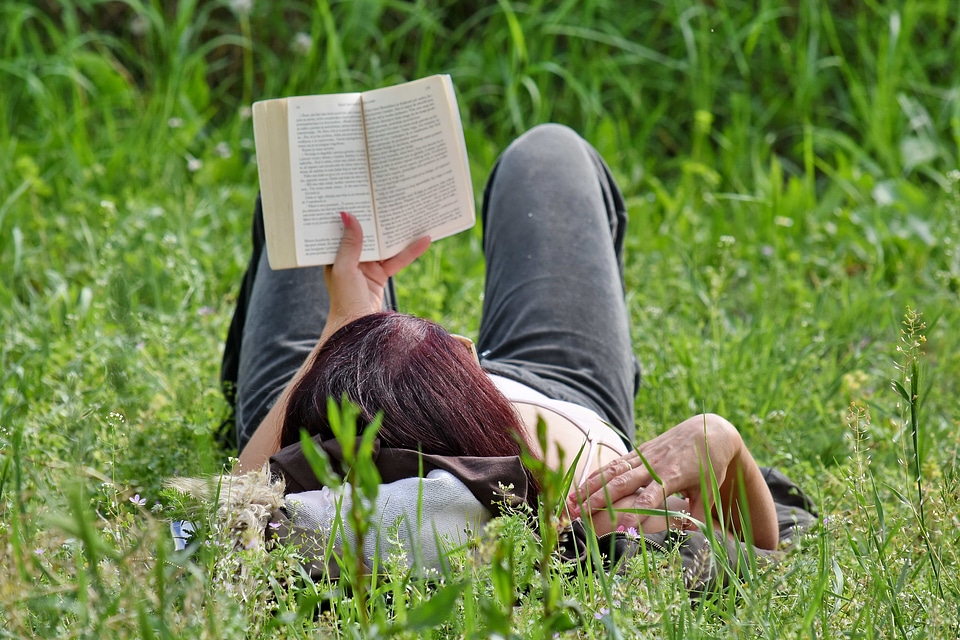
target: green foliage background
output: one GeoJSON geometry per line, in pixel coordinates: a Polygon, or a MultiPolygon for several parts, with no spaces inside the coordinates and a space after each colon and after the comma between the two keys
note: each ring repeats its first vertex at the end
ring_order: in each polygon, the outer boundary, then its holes
{"type": "MultiPolygon", "coordinates": [[[[958,294],[960,287],[960,29],[952,0],[907,0],[897,3],[801,0],[486,2],[356,0],[339,2],[8,0],[0,5],[0,543],[6,575],[0,581],[0,635],[114,636],[263,630],[263,611],[228,599],[214,586],[132,568],[163,536],[149,514],[127,501],[134,492],[154,504],[164,477],[217,471],[227,458],[213,436],[226,411],[218,391],[219,352],[249,248],[248,225],[257,183],[249,104],[259,98],[368,89],[435,73],[450,73],[457,87],[477,193],[498,153],[513,137],[539,122],[558,121],[574,127],[606,157],[630,203],[627,278],[636,349],[646,376],[637,404],[638,433],[645,438],[700,410],[721,413],[738,425],[759,460],[788,469],[833,517],[805,553],[731,603],[684,610],[673,582],[631,574],[650,602],[581,626],[588,637],[641,632],[658,637],[769,635],[945,637],[955,632],[958,579],[949,562],[957,554],[958,294]],[[889,388],[910,361],[919,362],[919,396],[907,402],[889,388]],[[923,312],[922,349],[900,339],[907,307],[923,312]],[[921,520],[915,491],[915,440],[928,509],[921,520]],[[918,530],[930,532],[935,554],[917,541],[918,530]],[[115,563],[118,578],[96,572],[103,562],[115,563]],[[121,606],[139,588],[142,607],[121,606]]],[[[483,275],[478,229],[439,243],[398,280],[402,307],[467,335],[476,331],[483,275]]],[[[597,593],[580,581],[572,590],[584,609],[601,611],[597,593]]],[[[538,614],[529,602],[519,608],[518,629],[538,614]]],[[[462,622],[447,632],[471,636],[484,627],[462,622]]]]}

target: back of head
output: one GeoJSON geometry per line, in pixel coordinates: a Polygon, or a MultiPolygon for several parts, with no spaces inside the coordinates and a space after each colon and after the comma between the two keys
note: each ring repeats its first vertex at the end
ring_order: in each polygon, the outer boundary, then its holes
{"type": "Polygon", "coordinates": [[[292,391],[284,418],[280,447],[298,442],[301,429],[324,440],[333,437],[327,417],[327,399],[345,397],[361,409],[360,426],[369,424],[379,412],[384,413],[379,436],[385,446],[419,450],[430,455],[497,456],[519,455],[521,448],[517,438],[523,433],[517,414],[481,368],[468,348],[434,322],[389,311],[363,316],[340,329],[321,348],[304,376],[292,391]]]}

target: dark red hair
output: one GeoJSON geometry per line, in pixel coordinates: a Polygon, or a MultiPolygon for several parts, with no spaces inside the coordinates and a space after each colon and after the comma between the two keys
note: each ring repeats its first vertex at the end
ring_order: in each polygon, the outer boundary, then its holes
{"type": "Polygon", "coordinates": [[[384,446],[418,450],[426,454],[491,457],[519,455],[524,431],[518,415],[482,369],[469,349],[437,324],[417,317],[390,312],[382,312],[361,317],[338,330],[319,350],[305,374],[291,392],[283,419],[280,447],[299,442],[301,429],[324,439],[334,438],[327,416],[327,399],[345,397],[361,409],[358,429],[369,424],[380,411],[384,413],[379,435],[384,446]]]}

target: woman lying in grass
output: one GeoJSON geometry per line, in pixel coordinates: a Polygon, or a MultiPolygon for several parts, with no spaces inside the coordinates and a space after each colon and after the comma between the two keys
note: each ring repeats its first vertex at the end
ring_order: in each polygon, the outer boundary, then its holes
{"type": "MultiPolygon", "coordinates": [[[[224,379],[236,382],[236,420],[241,470],[256,470],[270,461],[303,506],[310,485],[296,469],[301,429],[323,442],[334,438],[327,417],[327,398],[347,398],[360,408],[363,425],[384,413],[378,437],[383,450],[406,450],[440,458],[516,460],[525,446],[554,468],[576,463],[568,506],[572,516],[581,515],[597,534],[633,527],[646,534],[667,528],[665,517],[637,514],[636,509],[683,510],[702,522],[711,518],[739,538],[747,533],[760,549],[773,549],[780,539],[776,509],[764,478],[736,429],[719,415],[696,415],[641,446],[633,453],[634,398],[639,382],[639,368],[631,348],[622,272],[626,212],[621,193],[598,153],[569,128],[545,124],[530,131],[509,146],[495,167],[485,190],[482,215],[487,272],[478,353],[432,322],[390,311],[388,280],[428,249],[429,238],[418,240],[394,258],[380,262],[359,263],[363,232],[354,216],[343,212],[344,238],[333,266],[272,272],[265,259],[259,202],[254,229],[254,249],[224,360],[224,379]],[[547,422],[548,450],[539,450],[536,434],[538,417],[547,422]],[[713,474],[718,491],[705,490],[704,469],[713,474]]],[[[470,463],[467,472],[453,464],[454,476],[496,475],[501,466],[470,463]]],[[[474,498],[493,514],[501,497],[472,488],[474,498]]],[[[528,492],[520,497],[535,504],[535,484],[526,472],[528,492]]],[[[487,484],[524,483],[516,474],[487,484]]]]}

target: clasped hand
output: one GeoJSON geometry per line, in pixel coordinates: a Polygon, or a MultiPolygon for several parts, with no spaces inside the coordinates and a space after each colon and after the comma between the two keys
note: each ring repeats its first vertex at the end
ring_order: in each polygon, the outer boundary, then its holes
{"type": "Polygon", "coordinates": [[[759,547],[776,544],[776,527],[772,499],[752,458],[736,428],[720,416],[705,414],[688,419],[593,473],[582,486],[567,498],[571,514],[605,519],[610,508],[623,509],[615,514],[617,526],[641,528],[653,516],[640,513],[636,510],[662,510],[671,496],[679,494],[687,500],[691,517],[702,521],[712,518],[724,521],[730,515],[730,525],[740,534],[741,524],[739,514],[749,514],[755,542],[759,547]],[[715,499],[722,500],[722,513],[717,513],[715,499]],[[739,504],[741,497],[746,497],[746,504],[739,504]]]}

